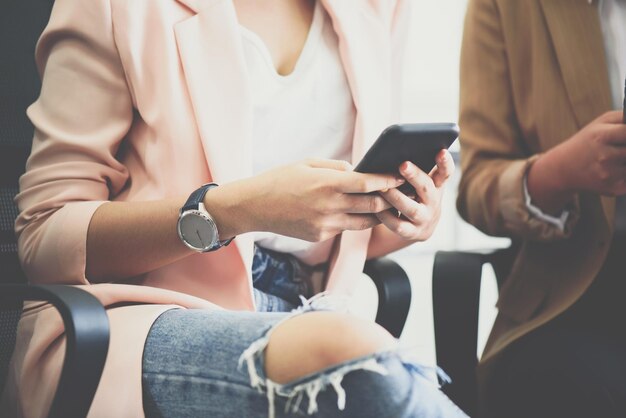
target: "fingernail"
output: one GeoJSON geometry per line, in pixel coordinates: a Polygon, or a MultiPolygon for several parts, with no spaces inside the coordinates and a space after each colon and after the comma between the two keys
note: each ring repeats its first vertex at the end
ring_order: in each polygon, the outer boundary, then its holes
{"type": "Polygon", "coordinates": [[[402,177],[397,177],[396,179],[396,183],[399,185],[404,184],[406,181],[407,180],[402,177]]]}
{"type": "Polygon", "coordinates": [[[400,169],[404,171],[409,170],[410,166],[410,162],[406,161],[405,162],[401,164],[400,169]]]}
{"type": "Polygon", "coordinates": [[[387,188],[380,191],[383,193],[385,193],[389,191],[389,189],[387,188]]]}

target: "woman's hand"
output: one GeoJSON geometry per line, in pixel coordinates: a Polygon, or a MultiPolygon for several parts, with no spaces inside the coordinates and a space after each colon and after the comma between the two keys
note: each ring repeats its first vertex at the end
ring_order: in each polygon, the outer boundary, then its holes
{"type": "Polygon", "coordinates": [[[403,178],[391,175],[365,174],[354,172],[352,166],[345,161],[325,160],[308,160],[274,169],[254,177],[229,184],[210,190],[205,197],[205,205],[216,221],[222,239],[247,232],[266,231],[311,241],[324,241],[346,230],[362,230],[370,228],[380,223],[376,214],[390,208],[390,204],[376,192],[395,188],[406,182],[403,178]]]}
{"type": "Polygon", "coordinates": [[[442,197],[445,184],[454,171],[454,163],[450,154],[447,150],[442,150],[436,157],[436,166],[430,174],[426,174],[413,164],[407,161],[399,167],[400,174],[415,188],[415,198],[408,196],[396,189],[391,189],[380,194],[392,205],[393,209],[384,211],[377,214],[378,219],[389,229],[406,240],[415,241],[424,241],[431,236],[440,218],[442,197]]]}

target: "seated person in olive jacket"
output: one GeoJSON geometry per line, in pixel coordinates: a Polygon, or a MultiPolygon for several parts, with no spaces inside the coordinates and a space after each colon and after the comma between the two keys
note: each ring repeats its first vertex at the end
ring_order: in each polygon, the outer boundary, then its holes
{"type": "Polygon", "coordinates": [[[626,2],[619,0],[524,0],[470,0],[464,36],[461,70],[461,113],[462,177],[458,205],[461,215],[486,234],[510,237],[521,245],[509,276],[501,290],[498,316],[478,370],[483,416],[497,418],[626,417],[626,253],[626,205],[622,205],[626,191],[626,128],[622,120],[623,83],[626,72],[626,2]]]}

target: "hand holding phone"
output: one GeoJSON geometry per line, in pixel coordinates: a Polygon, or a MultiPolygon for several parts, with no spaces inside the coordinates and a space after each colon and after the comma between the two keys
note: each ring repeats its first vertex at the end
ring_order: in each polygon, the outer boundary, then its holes
{"type": "MultiPolygon", "coordinates": [[[[365,155],[354,171],[365,173],[390,174],[397,174],[401,164],[408,160],[424,172],[428,173],[436,166],[436,158],[442,149],[448,149],[457,138],[459,134],[458,125],[450,123],[442,123],[432,124],[410,124],[392,125],[383,132],[365,155]]],[[[407,183],[398,188],[405,194],[413,194],[412,186],[407,183]]]]}
{"type": "Polygon", "coordinates": [[[431,236],[440,218],[443,187],[444,183],[454,170],[454,164],[448,152],[442,153],[458,138],[458,127],[454,124],[408,124],[391,126],[383,132],[355,169],[357,172],[401,175],[407,182],[396,189],[380,192],[380,195],[393,207],[377,214],[378,219],[392,232],[408,241],[423,241],[431,236]]]}

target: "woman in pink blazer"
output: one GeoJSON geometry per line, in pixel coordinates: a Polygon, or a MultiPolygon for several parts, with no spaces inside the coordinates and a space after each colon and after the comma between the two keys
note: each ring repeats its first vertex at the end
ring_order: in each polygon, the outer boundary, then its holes
{"type": "MultiPolygon", "coordinates": [[[[17,200],[22,213],[16,223],[22,264],[31,282],[75,284],[95,295],[107,308],[111,324],[111,347],[89,417],[180,417],[289,416],[298,412],[327,417],[432,417],[465,416],[438,391],[421,366],[402,358],[394,339],[377,325],[340,313],[368,257],[378,257],[430,236],[439,218],[442,187],[454,168],[448,153],[440,153],[436,170],[427,175],[408,162],[400,167],[400,176],[354,174],[346,160],[358,161],[382,129],[393,122],[399,101],[403,52],[410,0],[92,0],[88,1],[56,0],[50,21],[37,46],[37,61],[43,77],[41,96],[27,111],[35,127],[33,149],[17,200]],[[408,181],[417,191],[413,200],[394,188],[408,181]],[[312,299],[300,303],[300,294],[312,299]]],[[[62,321],[49,305],[28,304],[20,322],[17,346],[2,404],[16,416],[45,417],[60,371],[64,349],[62,321]]]]}

